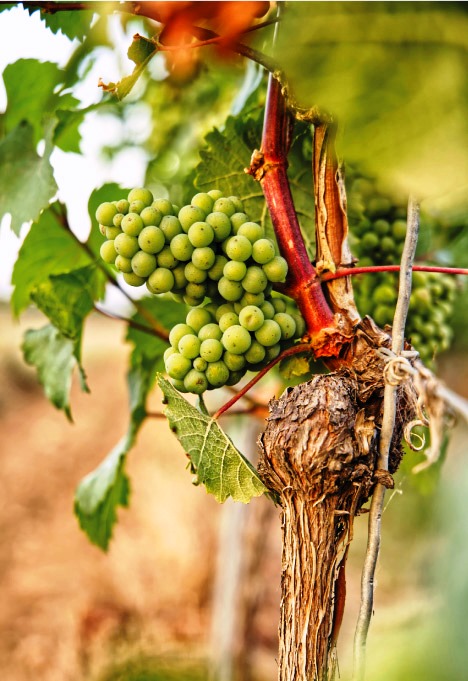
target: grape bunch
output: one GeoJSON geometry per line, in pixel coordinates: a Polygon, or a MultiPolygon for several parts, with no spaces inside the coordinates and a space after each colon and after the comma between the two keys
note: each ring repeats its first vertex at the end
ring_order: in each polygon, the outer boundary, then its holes
{"type": "Polygon", "coordinates": [[[170,346],[164,356],[167,373],[180,391],[201,393],[209,389],[237,383],[248,370],[257,371],[277,356],[285,346],[305,334],[305,323],[293,302],[272,291],[273,284],[286,281],[287,263],[277,252],[275,243],[266,237],[262,226],[250,220],[237,196],[224,197],[219,190],[196,194],[190,204],[179,209],[166,199],[154,199],[150,191],[144,188],[137,188],[130,191],[127,199],[100,204],[96,212],[101,232],[108,239],[102,244],[100,254],[104,261],[115,266],[129,285],[146,287],[153,294],[171,293],[175,299],[191,307],[185,323],[173,328],[170,335],[170,346]]]}
{"type": "MultiPolygon", "coordinates": [[[[351,232],[350,243],[353,254],[359,258],[358,266],[399,264],[406,234],[406,205],[397,202],[377,189],[375,184],[371,179],[357,175],[351,175],[348,190],[348,214],[351,232]]],[[[430,363],[436,353],[448,348],[453,337],[449,322],[452,315],[457,286],[452,276],[435,273],[414,272],[406,332],[407,336],[424,361],[430,363]]],[[[357,306],[362,314],[368,314],[381,326],[392,324],[398,289],[398,275],[391,273],[373,273],[353,277],[353,287],[357,306]]],[[[421,213],[421,232],[424,239],[425,227],[433,218],[421,213]]]]}

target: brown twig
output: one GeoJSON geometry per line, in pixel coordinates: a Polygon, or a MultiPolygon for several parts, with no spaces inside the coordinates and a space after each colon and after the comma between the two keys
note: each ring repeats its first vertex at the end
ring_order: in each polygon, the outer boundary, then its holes
{"type": "Polygon", "coordinates": [[[139,323],[131,319],[121,316],[117,314],[108,312],[100,308],[96,305],[94,305],[94,310],[98,313],[110,319],[127,323],[130,327],[142,332],[150,335],[154,337],[156,335],[153,329],[149,327],[139,323]]]}

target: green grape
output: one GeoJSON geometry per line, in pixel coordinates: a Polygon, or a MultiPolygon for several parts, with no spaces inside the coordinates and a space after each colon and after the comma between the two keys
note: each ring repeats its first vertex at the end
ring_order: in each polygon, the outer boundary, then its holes
{"type": "Polygon", "coordinates": [[[154,255],[146,253],[143,251],[138,251],[131,260],[131,264],[133,272],[139,276],[143,278],[147,278],[156,268],[156,258],[154,255]]]}
{"type": "Polygon", "coordinates": [[[208,246],[204,247],[198,247],[193,251],[192,256],[192,263],[199,269],[206,271],[211,269],[214,265],[216,256],[214,251],[208,246]]]}
{"type": "Polygon", "coordinates": [[[363,250],[371,253],[379,246],[380,240],[377,234],[371,232],[367,232],[361,239],[361,246],[363,250]]]}
{"type": "Polygon", "coordinates": [[[193,393],[197,394],[201,394],[207,390],[208,386],[208,382],[206,377],[204,373],[196,370],[192,368],[184,378],[184,386],[187,391],[193,393]]]}
{"type": "Polygon", "coordinates": [[[167,359],[165,357],[165,368],[168,375],[173,379],[183,380],[192,367],[192,364],[189,358],[186,357],[179,353],[175,353],[170,355],[167,359]]]}
{"type": "Polygon", "coordinates": [[[191,225],[197,222],[203,222],[205,219],[205,213],[199,207],[190,205],[186,205],[179,210],[178,217],[183,230],[187,233],[191,225]]]}
{"type": "Polygon", "coordinates": [[[208,276],[208,272],[197,267],[190,261],[185,267],[184,272],[186,278],[188,282],[197,283],[199,284],[205,282],[208,276]]]}
{"type": "Polygon", "coordinates": [[[373,218],[384,216],[388,213],[391,207],[391,202],[388,198],[376,196],[369,200],[367,207],[367,211],[369,215],[373,218]]]}
{"type": "Polygon", "coordinates": [[[113,227],[107,228],[105,229],[114,229],[115,227],[120,228],[121,228],[121,224],[123,217],[124,219],[124,214],[120,213],[118,213],[114,216],[113,221],[113,227]]]}
{"type": "Polygon", "coordinates": [[[225,364],[229,370],[234,372],[241,371],[245,368],[246,364],[245,356],[242,354],[234,354],[230,352],[226,351],[223,356],[223,360],[225,364]]]}
{"type": "Polygon", "coordinates": [[[219,320],[219,329],[223,332],[231,326],[239,324],[239,319],[238,315],[234,312],[227,312],[221,316],[219,320]]]}
{"type": "Polygon", "coordinates": [[[412,293],[410,297],[410,302],[411,306],[416,308],[423,312],[430,310],[433,304],[431,293],[428,288],[416,288],[412,293]]]}
{"type": "Polygon", "coordinates": [[[391,254],[395,252],[395,242],[393,238],[389,236],[385,236],[381,239],[380,244],[380,248],[383,253],[387,254],[391,254]]]}
{"type": "Polygon", "coordinates": [[[148,206],[143,209],[140,213],[140,217],[142,220],[145,226],[159,226],[163,218],[162,213],[152,206],[148,206]]]}
{"type": "Polygon", "coordinates": [[[244,262],[248,260],[252,253],[252,246],[249,240],[244,236],[234,236],[229,238],[226,244],[226,256],[232,260],[244,262]]]}
{"type": "Polygon", "coordinates": [[[174,276],[170,269],[159,267],[149,276],[147,283],[147,287],[150,292],[154,294],[159,294],[169,292],[174,286],[174,276]]]}
{"type": "Polygon", "coordinates": [[[263,324],[265,320],[262,310],[258,307],[253,305],[248,305],[241,310],[239,314],[239,324],[246,329],[251,332],[257,331],[263,324]]]}
{"type": "Polygon", "coordinates": [[[199,221],[192,224],[189,228],[187,233],[191,243],[195,247],[204,247],[208,246],[213,242],[214,238],[214,231],[210,225],[206,222],[199,221]]]}
{"type": "Polygon", "coordinates": [[[245,262],[241,262],[233,260],[227,261],[223,271],[224,276],[231,281],[242,281],[245,276],[247,272],[247,267],[245,262]]]}
{"type": "Polygon", "coordinates": [[[166,362],[167,359],[172,355],[177,353],[176,349],[171,346],[164,351],[163,356],[164,361],[166,362]]]}
{"type": "Polygon", "coordinates": [[[224,268],[228,261],[226,257],[222,255],[216,255],[214,264],[208,271],[208,276],[212,281],[216,282],[220,280],[223,276],[224,268]]]}
{"type": "Polygon", "coordinates": [[[380,304],[395,303],[397,298],[397,292],[389,285],[384,283],[377,286],[374,290],[373,295],[373,299],[374,303],[380,304]]]}
{"type": "Polygon", "coordinates": [[[162,219],[159,225],[164,234],[165,238],[167,244],[170,244],[175,237],[183,232],[182,227],[178,218],[172,215],[165,215],[162,219]]]}
{"type": "Polygon", "coordinates": [[[99,225],[99,229],[100,233],[104,236],[106,236],[106,231],[107,227],[104,225],[99,225]]]}
{"type": "Polygon", "coordinates": [[[265,295],[263,291],[258,293],[254,293],[245,291],[240,301],[240,306],[244,307],[248,305],[254,305],[258,307],[262,306],[265,301],[265,295]]]}
{"type": "Polygon", "coordinates": [[[271,301],[266,301],[260,305],[260,308],[263,314],[265,319],[273,319],[274,315],[276,311],[271,301]]]}
{"type": "Polygon", "coordinates": [[[244,236],[250,241],[252,245],[257,241],[264,237],[264,230],[261,226],[254,222],[249,221],[242,224],[237,231],[237,235],[244,236]]]}
{"type": "Polygon", "coordinates": [[[121,199],[115,203],[116,208],[119,213],[124,214],[124,215],[128,213],[129,209],[129,203],[130,202],[125,199],[121,199]]]}
{"type": "Polygon", "coordinates": [[[209,194],[205,193],[198,193],[192,198],[191,203],[192,205],[197,207],[204,211],[205,214],[207,215],[212,211],[214,200],[209,194]]]}
{"type": "Polygon", "coordinates": [[[221,191],[217,189],[214,189],[207,192],[208,196],[210,196],[211,199],[212,197],[213,202],[221,198],[222,198],[223,195],[221,191]]]}
{"type": "Polygon", "coordinates": [[[201,344],[199,339],[196,335],[192,334],[187,334],[180,339],[178,345],[178,349],[179,353],[190,360],[195,358],[199,356],[201,344]]]}
{"type": "Polygon", "coordinates": [[[206,339],[201,343],[199,352],[200,356],[208,362],[216,362],[222,357],[224,350],[222,343],[218,340],[214,339],[206,339]]]}
{"type": "Polygon", "coordinates": [[[153,200],[152,207],[158,210],[163,216],[172,215],[174,211],[172,203],[169,200],[161,198],[153,200]]]}
{"type": "Polygon", "coordinates": [[[230,302],[234,302],[238,300],[243,296],[244,290],[240,282],[232,281],[223,276],[218,283],[218,290],[220,295],[226,300],[230,302]]]}
{"type": "Polygon", "coordinates": [[[262,268],[267,277],[269,281],[275,283],[284,282],[287,276],[288,266],[286,260],[281,256],[275,256],[271,261],[262,266],[262,268]]]}
{"type": "Polygon", "coordinates": [[[200,357],[198,357],[193,360],[193,368],[198,371],[203,372],[205,372],[208,366],[208,362],[200,357]]]}
{"type": "Polygon", "coordinates": [[[236,384],[242,379],[246,372],[245,368],[244,370],[236,371],[230,371],[229,379],[227,380],[225,385],[232,386],[236,384]]]}
{"type": "Polygon", "coordinates": [[[115,265],[118,270],[122,272],[129,273],[133,271],[132,268],[131,259],[123,257],[124,256],[118,255],[117,256],[115,260],[115,265]]]}
{"type": "Polygon", "coordinates": [[[205,308],[194,308],[188,312],[186,319],[186,323],[198,334],[202,327],[212,322],[212,318],[210,312],[205,308]]]}
{"type": "Polygon", "coordinates": [[[231,312],[234,312],[234,307],[233,303],[223,303],[216,308],[215,317],[218,322],[223,314],[231,312]]]}
{"type": "Polygon", "coordinates": [[[188,393],[189,392],[185,387],[184,381],[175,379],[172,379],[172,383],[175,388],[180,392],[184,393],[188,393]]]}
{"type": "Polygon", "coordinates": [[[274,258],[276,253],[274,244],[270,239],[262,238],[253,243],[252,252],[252,256],[255,261],[259,264],[263,265],[271,262],[274,258]]]}
{"type": "Polygon", "coordinates": [[[226,384],[229,379],[230,375],[229,370],[225,364],[221,361],[216,361],[209,364],[206,370],[206,377],[211,386],[216,388],[221,387],[226,384]]]}
{"type": "Polygon", "coordinates": [[[248,217],[245,213],[241,212],[237,212],[230,217],[230,222],[232,226],[232,230],[234,234],[237,234],[241,226],[245,223],[249,221],[248,217]]]}
{"type": "Polygon", "coordinates": [[[242,286],[247,292],[256,294],[264,291],[268,285],[268,281],[267,277],[265,273],[260,267],[256,266],[251,266],[247,268],[247,274],[242,281],[242,286]]]}
{"type": "Polygon", "coordinates": [[[213,230],[214,234],[214,240],[217,242],[221,242],[230,236],[232,230],[231,227],[231,222],[228,216],[224,213],[217,211],[219,212],[212,212],[206,216],[206,222],[210,225],[213,230]]]}
{"type": "Polygon", "coordinates": [[[286,311],[286,303],[284,299],[277,297],[273,298],[272,298],[271,302],[274,308],[275,312],[275,313],[284,312],[286,311]]]}
{"type": "Polygon", "coordinates": [[[160,228],[156,226],[148,226],[143,228],[138,237],[138,244],[140,249],[145,252],[151,254],[158,254],[164,247],[165,242],[164,235],[160,228]]]}
{"type": "Polygon", "coordinates": [[[132,272],[130,273],[123,273],[123,277],[126,283],[137,288],[145,283],[145,279],[139,276],[132,272]]]}
{"type": "Polygon", "coordinates": [[[270,347],[280,342],[281,336],[281,329],[279,325],[276,321],[272,320],[265,320],[263,324],[255,333],[255,337],[258,342],[265,347],[270,347]]]}
{"type": "Polygon", "coordinates": [[[118,211],[116,207],[113,203],[108,202],[104,202],[97,208],[95,216],[97,221],[104,226],[109,227],[113,226],[113,219],[118,211]]]}
{"type": "Polygon", "coordinates": [[[141,201],[137,200],[130,202],[129,211],[138,214],[140,214],[143,209],[145,208],[145,204],[141,201]]]}
{"type": "Polygon", "coordinates": [[[181,264],[172,270],[171,270],[174,277],[174,290],[178,290],[182,292],[182,288],[184,290],[188,282],[185,276],[185,269],[183,264],[181,264]]]}
{"type": "Polygon", "coordinates": [[[246,361],[250,364],[257,364],[263,361],[266,355],[266,351],[264,346],[259,343],[258,341],[254,340],[248,350],[245,354],[246,361]]]}
{"type": "Polygon", "coordinates": [[[391,324],[393,319],[393,308],[387,305],[379,304],[373,311],[373,317],[375,321],[378,325],[383,327],[387,324],[391,324]]]}
{"type": "Polygon", "coordinates": [[[122,233],[121,229],[117,227],[106,227],[105,230],[105,235],[108,240],[114,240],[118,235],[122,233]]]}
{"type": "Polygon", "coordinates": [[[169,342],[173,348],[178,349],[178,344],[181,338],[186,335],[195,333],[194,331],[188,324],[184,323],[179,323],[174,326],[171,330],[169,334],[169,342]]]}
{"type": "Polygon", "coordinates": [[[209,322],[211,323],[206,324],[200,329],[198,333],[198,337],[200,340],[202,342],[209,339],[221,340],[222,336],[222,333],[220,329],[219,325],[213,322],[209,322]]]}
{"type": "Polygon", "coordinates": [[[285,312],[280,312],[275,314],[274,321],[279,325],[281,332],[281,339],[284,340],[290,339],[295,337],[296,331],[296,322],[292,316],[285,312]]]}
{"type": "Polygon", "coordinates": [[[129,192],[128,196],[128,200],[130,203],[134,201],[140,201],[146,206],[150,206],[153,201],[153,195],[148,189],[144,188],[134,188],[129,192]]]}
{"type": "Polygon", "coordinates": [[[123,233],[118,235],[114,241],[115,251],[120,255],[127,258],[132,258],[139,249],[138,238],[123,233]]]}
{"type": "Polygon", "coordinates": [[[233,204],[235,208],[236,212],[241,212],[244,210],[242,202],[237,196],[229,196],[228,198],[233,204]]]}
{"type": "Polygon", "coordinates": [[[206,284],[189,282],[186,286],[186,296],[190,299],[197,300],[196,305],[200,304],[204,299],[207,293],[207,289],[206,284]]]}
{"type": "Polygon", "coordinates": [[[387,235],[390,231],[390,225],[388,221],[383,219],[379,219],[374,222],[374,232],[379,235],[383,236],[387,235]]]}
{"type": "Polygon", "coordinates": [[[188,235],[184,233],[181,233],[174,236],[170,243],[169,247],[171,252],[176,259],[182,262],[190,261],[194,250],[194,248],[189,239],[188,235]]]}
{"type": "Polygon", "coordinates": [[[229,217],[230,217],[237,212],[234,203],[230,199],[223,197],[218,198],[220,199],[215,200],[213,207],[213,212],[220,212],[225,213],[229,217]]]}
{"type": "Polygon", "coordinates": [[[279,355],[281,351],[281,347],[280,343],[278,343],[272,346],[266,347],[266,351],[265,360],[264,360],[266,364],[270,362],[274,359],[279,355]]]}
{"type": "Polygon", "coordinates": [[[114,240],[110,240],[103,243],[100,248],[100,255],[102,259],[105,262],[109,264],[114,264],[117,256],[117,253],[114,240]]]}
{"type": "Polygon", "coordinates": [[[295,313],[291,313],[291,315],[294,320],[296,324],[296,337],[301,338],[305,334],[306,330],[306,324],[304,319],[300,313],[298,312],[293,312],[295,313]]]}
{"type": "Polygon", "coordinates": [[[225,349],[232,354],[245,354],[245,353],[251,345],[252,339],[249,332],[245,328],[240,325],[233,325],[224,331],[222,338],[222,342],[225,349]]]}
{"type": "Polygon", "coordinates": [[[173,269],[179,265],[179,261],[175,258],[169,246],[165,246],[157,255],[157,259],[158,267],[169,269],[173,269]]]}
{"type": "Polygon", "coordinates": [[[121,228],[124,233],[128,235],[133,237],[137,237],[143,229],[144,225],[143,221],[140,216],[136,213],[130,211],[123,219],[121,224],[121,228]]]}

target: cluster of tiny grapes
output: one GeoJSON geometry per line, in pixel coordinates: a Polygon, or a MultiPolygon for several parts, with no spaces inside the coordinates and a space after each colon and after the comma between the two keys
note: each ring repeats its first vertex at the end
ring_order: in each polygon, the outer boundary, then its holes
{"type": "Polygon", "coordinates": [[[218,189],[196,194],[190,204],[179,209],[166,199],[154,199],[149,189],[137,188],[130,191],[127,199],[100,204],[96,212],[101,232],[108,239],[102,244],[100,253],[103,260],[119,269],[128,285],[138,286],[145,285],[152,294],[172,293],[175,299],[191,306],[185,324],[176,325],[170,332],[170,345],[164,356],[167,373],[180,391],[200,394],[209,389],[237,383],[248,370],[257,371],[279,355],[284,346],[305,333],[305,323],[293,302],[271,291],[273,284],[285,281],[288,269],[285,259],[277,254],[275,243],[265,236],[263,227],[249,219],[238,197],[224,197],[218,189]]]}
{"type": "MultiPolygon", "coordinates": [[[[406,234],[406,205],[396,203],[386,195],[379,193],[372,179],[358,176],[351,177],[348,189],[348,213],[352,235],[350,241],[352,252],[359,259],[358,266],[399,264],[406,234]]],[[[448,348],[452,338],[452,331],[448,323],[452,315],[457,286],[452,276],[435,273],[414,272],[408,317],[406,327],[406,334],[425,362],[430,362],[436,353],[448,348]]],[[[361,314],[369,314],[379,326],[392,325],[398,290],[398,276],[391,273],[373,273],[353,277],[353,286],[356,302],[361,314]]],[[[422,227],[426,216],[421,215],[422,227]]]]}

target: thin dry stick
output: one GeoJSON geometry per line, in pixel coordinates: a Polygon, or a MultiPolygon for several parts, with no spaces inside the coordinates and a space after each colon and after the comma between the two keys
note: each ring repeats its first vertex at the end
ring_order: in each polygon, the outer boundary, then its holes
{"type": "MultiPolygon", "coordinates": [[[[367,549],[361,579],[361,603],[355,632],[353,681],[365,681],[366,650],[366,644],[373,608],[375,571],[379,553],[381,536],[381,521],[386,487],[377,482],[372,498],[369,516],[367,549]]],[[[392,330],[392,350],[395,355],[399,355],[403,349],[405,325],[411,292],[412,272],[419,230],[419,206],[411,196],[408,203],[407,231],[401,263],[399,282],[399,291],[392,330]]],[[[389,452],[394,428],[396,411],[397,386],[386,383],[384,391],[384,406],[377,469],[388,471],[389,452]]]]}

